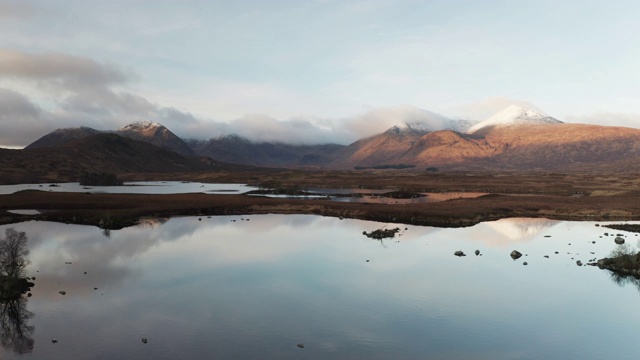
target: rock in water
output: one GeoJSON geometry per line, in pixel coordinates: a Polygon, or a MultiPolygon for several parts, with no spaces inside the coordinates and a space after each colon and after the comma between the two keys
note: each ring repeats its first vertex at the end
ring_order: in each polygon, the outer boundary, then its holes
{"type": "Polygon", "coordinates": [[[480,253],[480,251],[479,250],[475,250],[475,254],[477,257],[480,253]]]}
{"type": "Polygon", "coordinates": [[[454,255],[459,257],[466,256],[463,251],[457,250],[459,251],[455,251],[454,254],[454,255]]]}
{"type": "Polygon", "coordinates": [[[620,245],[625,243],[625,239],[621,237],[616,237],[614,240],[615,243],[620,245]]]}
{"type": "Polygon", "coordinates": [[[142,338],[141,342],[142,340],[142,343],[146,344],[148,342],[147,338],[142,338]]]}
{"type": "Polygon", "coordinates": [[[66,295],[66,291],[59,291],[59,294],[64,295],[66,295]]]}
{"type": "Polygon", "coordinates": [[[584,264],[579,260],[577,261],[576,262],[577,267],[578,266],[582,266],[584,264]]]}
{"type": "Polygon", "coordinates": [[[303,345],[305,344],[299,343],[301,344],[297,344],[297,347],[302,348],[306,347],[303,345]]]}
{"type": "Polygon", "coordinates": [[[514,260],[515,260],[521,257],[522,255],[521,253],[516,250],[513,250],[510,255],[514,260]]]}

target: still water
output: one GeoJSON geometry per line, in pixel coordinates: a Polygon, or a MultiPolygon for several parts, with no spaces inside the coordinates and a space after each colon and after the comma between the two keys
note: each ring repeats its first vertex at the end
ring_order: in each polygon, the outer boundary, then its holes
{"type": "Polygon", "coordinates": [[[31,250],[28,274],[36,277],[33,296],[18,304],[19,312],[0,308],[0,358],[5,359],[567,359],[637,359],[640,355],[637,339],[640,328],[640,291],[632,284],[615,284],[607,272],[591,266],[578,267],[575,262],[604,257],[617,245],[605,232],[626,234],[627,243],[636,246],[636,234],[605,229],[590,222],[562,222],[539,219],[508,219],[460,229],[446,229],[399,225],[301,215],[266,215],[256,216],[187,217],[146,221],[138,226],[107,233],[94,227],[30,221],[10,226],[27,233],[31,250]],[[382,241],[369,239],[361,234],[383,227],[401,227],[400,237],[382,241]],[[514,248],[527,255],[515,261],[508,256],[514,248]],[[466,257],[454,257],[455,250],[465,251],[466,257]]]}
{"type": "Polygon", "coordinates": [[[57,192],[79,192],[102,193],[132,194],[167,194],[190,193],[229,194],[238,194],[258,189],[244,184],[226,183],[210,183],[190,182],[168,181],[142,181],[138,182],[127,182],[122,186],[83,186],[78,183],[56,183],[34,184],[0,185],[0,194],[10,194],[24,190],[33,190],[57,192]]]}

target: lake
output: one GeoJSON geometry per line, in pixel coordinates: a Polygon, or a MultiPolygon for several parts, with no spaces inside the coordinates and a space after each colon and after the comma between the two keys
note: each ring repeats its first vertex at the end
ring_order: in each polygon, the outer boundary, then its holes
{"type": "Polygon", "coordinates": [[[595,226],[594,222],[567,222],[538,219],[507,219],[459,229],[447,229],[389,224],[306,215],[255,215],[247,216],[191,217],[146,220],[136,227],[107,232],[95,227],[33,221],[0,227],[0,235],[8,226],[27,233],[31,250],[28,274],[36,277],[32,298],[0,309],[0,358],[5,359],[520,359],[637,359],[640,353],[636,338],[640,327],[640,291],[633,283],[615,283],[607,271],[575,264],[608,255],[615,246],[613,234],[624,234],[629,245],[636,246],[637,235],[595,226]],[[367,238],[361,233],[399,226],[401,232],[394,238],[381,241],[367,238]],[[515,249],[526,255],[515,261],[508,255],[515,249]],[[466,257],[453,256],[456,250],[465,251],[466,257]]]}
{"type": "Polygon", "coordinates": [[[76,182],[70,183],[19,184],[13,185],[0,185],[0,194],[10,194],[24,190],[33,190],[59,192],[80,192],[99,193],[136,194],[168,194],[191,193],[228,194],[239,194],[258,189],[258,188],[243,184],[227,183],[211,183],[168,181],[140,181],[138,182],[125,182],[123,186],[83,186],[76,182]]]}

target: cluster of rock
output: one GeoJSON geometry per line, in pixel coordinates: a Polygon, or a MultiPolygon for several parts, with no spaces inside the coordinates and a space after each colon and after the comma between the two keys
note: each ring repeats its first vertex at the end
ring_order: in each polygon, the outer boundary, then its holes
{"type": "Polygon", "coordinates": [[[604,258],[597,261],[593,265],[597,266],[601,269],[605,269],[621,275],[631,275],[640,278],[640,252],[635,254],[627,254],[616,257],[608,258],[604,258]]]}
{"type": "MultiPolygon", "coordinates": [[[[466,255],[463,251],[459,250],[454,252],[454,255],[460,257],[466,256],[466,255]]],[[[480,256],[481,255],[480,250],[475,250],[475,252],[474,252],[476,256],[480,256]]]]}
{"type": "Polygon", "coordinates": [[[389,238],[394,238],[396,233],[400,232],[400,228],[397,227],[393,229],[379,229],[368,233],[365,231],[363,231],[363,235],[367,236],[369,238],[378,239],[389,238]]]}

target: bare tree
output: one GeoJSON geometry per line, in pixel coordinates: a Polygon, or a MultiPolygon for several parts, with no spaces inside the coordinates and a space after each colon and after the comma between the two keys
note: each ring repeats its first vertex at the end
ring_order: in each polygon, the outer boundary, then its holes
{"type": "Polygon", "coordinates": [[[5,239],[0,238],[0,275],[12,278],[18,278],[23,276],[25,269],[29,263],[28,255],[29,251],[27,248],[27,238],[26,233],[17,231],[13,228],[7,228],[5,231],[5,239]]]}

